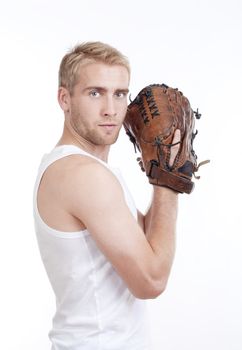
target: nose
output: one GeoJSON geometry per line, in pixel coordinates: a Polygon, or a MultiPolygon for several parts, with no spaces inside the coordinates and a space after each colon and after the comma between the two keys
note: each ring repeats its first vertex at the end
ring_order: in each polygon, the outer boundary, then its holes
{"type": "Polygon", "coordinates": [[[106,96],[103,106],[102,115],[106,117],[115,117],[117,114],[116,110],[115,103],[113,96],[106,96]]]}

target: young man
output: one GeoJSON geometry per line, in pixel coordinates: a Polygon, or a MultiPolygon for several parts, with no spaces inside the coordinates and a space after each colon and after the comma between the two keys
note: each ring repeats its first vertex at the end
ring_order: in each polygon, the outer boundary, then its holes
{"type": "MultiPolygon", "coordinates": [[[[53,319],[53,327],[49,334],[53,350],[125,350],[148,350],[147,329],[144,299],[155,298],[164,291],[172,264],[175,247],[175,231],[177,211],[177,193],[167,188],[154,186],[152,203],[146,215],[137,212],[133,201],[119,172],[108,165],[108,155],[110,147],[116,140],[126,114],[130,71],[127,59],[118,51],[108,45],[98,42],[89,42],[76,47],[63,58],[60,66],[58,100],[65,117],[63,133],[55,148],[44,157],[40,166],[34,193],[34,213],[37,237],[43,262],[56,297],[56,313],[53,319]]],[[[171,158],[175,157],[178,149],[174,145],[171,158]]],[[[178,130],[175,134],[175,142],[179,137],[178,130]]]]}

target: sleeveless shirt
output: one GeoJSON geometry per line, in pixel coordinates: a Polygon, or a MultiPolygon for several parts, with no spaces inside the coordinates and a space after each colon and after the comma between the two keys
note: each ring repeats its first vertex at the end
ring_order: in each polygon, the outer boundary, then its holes
{"type": "Polygon", "coordinates": [[[48,336],[52,344],[52,350],[148,350],[147,318],[145,301],[135,298],[131,293],[124,282],[117,273],[111,264],[97,246],[91,234],[86,230],[74,232],[67,232],[59,231],[48,226],[40,216],[37,205],[37,195],[40,182],[43,175],[48,166],[59,159],[74,154],[84,155],[95,159],[106,167],[117,177],[123,190],[126,202],[133,215],[137,220],[137,211],[131,196],[119,170],[111,167],[101,160],[73,145],[63,145],[54,148],[49,154],[44,155],[40,165],[34,189],[34,214],[35,230],[41,257],[56,298],[56,312],[53,318],[53,324],[48,336]]]}

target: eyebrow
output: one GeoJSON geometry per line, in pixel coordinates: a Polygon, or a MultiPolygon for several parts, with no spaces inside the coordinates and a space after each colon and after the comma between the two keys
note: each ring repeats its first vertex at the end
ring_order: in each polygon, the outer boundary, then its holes
{"type": "MultiPolygon", "coordinates": [[[[83,91],[96,90],[101,92],[105,92],[109,90],[108,89],[104,87],[100,86],[90,86],[86,87],[83,91]]],[[[115,92],[119,92],[128,93],[129,91],[129,89],[127,89],[117,88],[115,91],[115,92]]]]}

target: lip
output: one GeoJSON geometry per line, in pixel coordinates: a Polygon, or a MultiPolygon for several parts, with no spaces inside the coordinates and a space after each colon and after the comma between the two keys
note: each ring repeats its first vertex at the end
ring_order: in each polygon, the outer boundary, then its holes
{"type": "Polygon", "coordinates": [[[110,123],[106,123],[104,124],[99,124],[99,126],[111,126],[109,127],[113,126],[111,127],[116,126],[118,125],[116,124],[110,123]]]}

